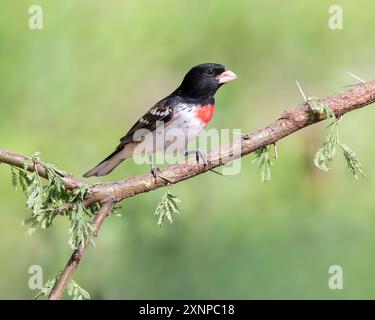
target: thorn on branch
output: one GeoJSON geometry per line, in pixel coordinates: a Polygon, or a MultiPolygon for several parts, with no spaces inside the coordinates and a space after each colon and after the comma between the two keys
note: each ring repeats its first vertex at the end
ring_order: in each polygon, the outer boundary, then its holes
{"type": "Polygon", "coordinates": [[[309,104],[309,100],[302,89],[302,88],[299,83],[300,82],[296,81],[296,84],[305,102],[305,105],[308,105],[309,104]]]}
{"type": "Polygon", "coordinates": [[[309,107],[313,112],[316,112],[316,109],[314,101],[318,99],[314,97],[307,97],[298,81],[296,81],[297,86],[305,102],[304,105],[309,107]],[[313,103],[311,106],[311,101],[313,101],[313,103]]]}
{"type": "Polygon", "coordinates": [[[363,84],[367,83],[365,82],[367,81],[365,81],[359,77],[354,74],[350,72],[347,73],[354,78],[359,81],[363,84]]]}

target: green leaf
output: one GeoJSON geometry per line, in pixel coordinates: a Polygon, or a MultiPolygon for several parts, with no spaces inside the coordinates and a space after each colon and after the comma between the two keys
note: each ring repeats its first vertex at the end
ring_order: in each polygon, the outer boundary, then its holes
{"type": "Polygon", "coordinates": [[[340,146],[349,169],[355,178],[358,180],[359,176],[364,177],[365,175],[362,169],[362,165],[354,151],[348,146],[340,142],[339,133],[339,122],[336,118],[335,114],[328,105],[322,104],[315,102],[313,109],[324,114],[327,119],[331,119],[331,122],[328,127],[328,132],[326,137],[323,143],[316,153],[314,157],[314,163],[316,167],[324,171],[328,171],[329,169],[327,165],[328,162],[333,160],[336,154],[336,150],[337,146],[340,146]]]}
{"type": "Polygon", "coordinates": [[[181,200],[172,194],[171,194],[169,190],[167,190],[166,194],[164,194],[161,198],[159,203],[156,209],[155,210],[154,215],[158,217],[158,221],[157,223],[161,226],[165,218],[171,223],[173,222],[173,215],[175,214],[179,214],[181,213],[179,209],[177,204],[181,202],[181,200]]]}
{"type": "Polygon", "coordinates": [[[45,285],[38,293],[33,299],[35,300],[42,296],[49,296],[60,274],[59,274],[53,278],[48,280],[45,285]]]}
{"type": "Polygon", "coordinates": [[[118,211],[120,211],[122,207],[119,205],[115,205],[117,206],[114,206],[111,212],[113,216],[120,217],[123,215],[118,211]]]}
{"type": "MultiPolygon", "coordinates": [[[[67,289],[67,294],[72,297],[73,300],[86,300],[90,299],[90,297],[89,293],[85,290],[76,282],[72,279],[68,282],[67,289]]],[[[61,274],[61,273],[57,274],[53,279],[49,279],[45,285],[38,293],[34,298],[35,300],[42,296],[49,296],[58,279],[61,274]]]]}
{"type": "Polygon", "coordinates": [[[325,140],[314,156],[314,163],[316,167],[327,172],[329,169],[327,165],[327,162],[332,161],[336,153],[336,146],[338,142],[338,136],[337,125],[338,127],[337,121],[336,121],[331,124],[329,131],[325,140]]]}
{"type": "Polygon", "coordinates": [[[95,226],[92,222],[92,214],[89,210],[84,207],[82,203],[78,203],[73,209],[70,216],[71,225],[69,231],[70,236],[68,242],[72,249],[77,249],[81,244],[85,244],[88,240],[92,244],[94,244],[93,238],[93,234],[96,230],[95,226]]]}
{"type": "MultiPolygon", "coordinates": [[[[29,232],[33,232],[37,227],[46,228],[51,227],[54,219],[58,214],[66,215],[69,217],[71,224],[69,231],[70,234],[69,243],[73,248],[77,248],[80,244],[89,241],[93,244],[93,240],[91,235],[96,228],[92,225],[92,218],[100,208],[99,204],[90,205],[87,209],[83,206],[83,202],[89,190],[89,185],[83,185],[72,190],[67,189],[63,178],[64,172],[58,169],[53,165],[40,162],[40,153],[34,153],[30,158],[26,158],[23,163],[23,169],[18,169],[18,182],[26,196],[26,207],[31,210],[31,215],[24,220],[24,224],[30,224],[29,232]],[[44,168],[47,174],[47,182],[40,178],[37,172],[29,172],[25,169],[37,163],[44,168]],[[73,210],[67,210],[63,212],[57,212],[55,209],[66,204],[74,204],[73,210]]],[[[11,171],[11,176],[13,185],[17,182],[17,176],[15,171],[11,171]]]]}
{"type": "Polygon", "coordinates": [[[91,299],[91,298],[88,292],[85,290],[76,282],[72,279],[71,279],[68,284],[67,289],[67,294],[72,297],[73,300],[87,300],[91,299]]]}
{"type": "Polygon", "coordinates": [[[13,166],[9,167],[11,168],[11,179],[13,187],[17,189],[18,185],[18,179],[17,174],[14,167],[13,166]]]}
{"type": "Polygon", "coordinates": [[[359,160],[355,152],[346,145],[340,143],[340,146],[343,152],[344,157],[347,163],[347,165],[349,169],[353,175],[355,179],[359,179],[359,177],[360,177],[364,178],[365,176],[364,172],[362,169],[362,165],[359,160]]]}
{"type": "Polygon", "coordinates": [[[331,109],[329,105],[322,103],[318,98],[314,97],[309,97],[308,99],[308,103],[310,107],[313,111],[314,112],[324,115],[326,119],[336,119],[336,116],[332,109],[331,109]]]}
{"type": "Polygon", "coordinates": [[[257,165],[260,169],[260,174],[262,183],[263,182],[272,180],[271,179],[271,169],[274,165],[274,164],[271,159],[271,155],[270,150],[271,146],[269,145],[270,146],[265,146],[260,148],[255,151],[255,159],[251,163],[257,165]]]}

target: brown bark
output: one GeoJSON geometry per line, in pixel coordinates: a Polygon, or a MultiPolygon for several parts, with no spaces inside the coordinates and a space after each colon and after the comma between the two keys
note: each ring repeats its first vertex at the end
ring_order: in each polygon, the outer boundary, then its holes
{"type": "MultiPolygon", "coordinates": [[[[89,243],[85,243],[87,244],[81,245],[79,249],[74,250],[63,271],[58,278],[55,285],[50,293],[49,300],[59,300],[63,294],[73,274],[77,268],[89,245],[89,243]]],[[[96,227],[96,233],[100,228],[105,219],[109,214],[115,204],[113,202],[109,202],[102,205],[102,206],[96,215],[93,221],[96,227]]]]}

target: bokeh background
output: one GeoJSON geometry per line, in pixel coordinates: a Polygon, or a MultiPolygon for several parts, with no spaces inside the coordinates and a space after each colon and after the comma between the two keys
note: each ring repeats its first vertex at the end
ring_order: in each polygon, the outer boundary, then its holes
{"type": "MultiPolygon", "coordinates": [[[[346,73],[350,71],[366,79],[374,79],[374,1],[289,1],[287,5],[278,1],[143,1],[36,1],[44,8],[44,30],[33,31],[28,28],[28,9],[35,1],[0,0],[0,148],[27,155],[39,150],[43,159],[79,177],[116,147],[119,138],[151,105],[174,89],[190,66],[204,62],[224,63],[239,75],[239,79],[219,91],[215,116],[209,127],[255,130],[276,119],[285,108],[302,102],[294,81],[298,79],[309,96],[323,96],[343,90],[343,86],[357,82],[346,73]],[[344,23],[342,31],[328,28],[329,6],[338,3],[343,7],[344,23]]],[[[153,212],[164,189],[125,200],[122,206],[122,218],[110,217],[101,231],[95,249],[90,249],[74,278],[97,299],[190,298],[283,299],[296,298],[375,298],[375,211],[374,207],[375,171],[372,166],[375,153],[374,136],[375,108],[369,107],[347,114],[341,124],[341,139],[358,153],[368,176],[363,180],[353,180],[341,155],[337,156],[328,173],[318,171],[313,164],[313,156],[323,139],[326,124],[319,124],[292,135],[278,143],[279,157],[272,172],[272,182],[260,183],[259,169],[250,163],[254,155],[243,158],[241,174],[225,178],[209,173],[174,186],[172,192],[181,198],[181,214],[172,225],[157,226],[153,212]],[[329,266],[341,265],[344,272],[344,290],[328,289],[329,266]]],[[[62,269],[71,253],[68,243],[68,221],[57,217],[53,229],[36,231],[31,237],[21,222],[27,215],[24,196],[11,187],[8,165],[0,165],[0,299],[31,299],[36,293],[28,288],[29,265],[42,265],[46,281],[62,269]]],[[[148,171],[148,166],[138,166],[128,161],[103,181],[115,180],[148,171]]]]}

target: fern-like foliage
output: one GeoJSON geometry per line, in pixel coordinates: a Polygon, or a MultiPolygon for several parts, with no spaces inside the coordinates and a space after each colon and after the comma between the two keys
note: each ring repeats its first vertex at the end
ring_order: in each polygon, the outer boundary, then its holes
{"type": "Polygon", "coordinates": [[[71,279],[67,287],[67,294],[72,297],[73,300],[87,300],[91,299],[91,298],[88,292],[84,289],[76,282],[72,279],[71,279]]]}
{"type": "MultiPolygon", "coordinates": [[[[71,279],[68,284],[67,289],[67,294],[74,300],[87,300],[91,299],[91,298],[88,292],[84,289],[76,282],[72,279],[71,279]]],[[[34,300],[35,300],[43,296],[44,296],[48,297],[50,294],[58,279],[60,275],[59,273],[58,275],[53,278],[48,280],[45,285],[38,293],[34,298],[34,300]]]]}
{"type": "Polygon", "coordinates": [[[43,288],[41,288],[37,295],[33,298],[35,300],[41,297],[42,296],[49,296],[53,288],[54,287],[59,276],[58,274],[57,276],[53,278],[48,280],[43,288]]]}
{"type": "Polygon", "coordinates": [[[271,179],[271,168],[275,165],[272,161],[271,149],[271,145],[270,145],[259,148],[255,152],[255,158],[252,162],[252,164],[254,164],[258,166],[260,170],[261,181],[263,182],[272,180],[271,179]]]}
{"type": "Polygon", "coordinates": [[[89,209],[85,208],[82,202],[77,202],[74,206],[71,212],[70,217],[71,225],[69,231],[70,236],[68,242],[73,249],[77,248],[80,244],[84,244],[89,241],[94,247],[94,241],[92,235],[95,230],[95,225],[92,224],[92,214],[89,209]]]}
{"type": "Polygon", "coordinates": [[[365,177],[364,170],[363,172],[362,166],[355,152],[346,145],[341,143],[339,144],[343,152],[344,157],[347,163],[347,165],[352,174],[353,174],[354,178],[359,179],[359,177],[365,177]]]}
{"type": "Polygon", "coordinates": [[[329,125],[329,130],[325,139],[323,143],[316,153],[314,157],[314,162],[315,166],[321,170],[328,171],[329,169],[327,165],[328,162],[333,160],[336,153],[336,147],[338,144],[338,125],[336,120],[329,125]]]}
{"type": "Polygon", "coordinates": [[[122,214],[120,213],[121,207],[122,209],[121,205],[118,204],[113,207],[111,212],[113,216],[120,217],[122,217],[122,214]]]}
{"type": "Polygon", "coordinates": [[[13,187],[16,188],[17,191],[18,185],[18,178],[16,170],[11,166],[10,169],[11,167],[11,179],[13,187]]]}
{"type": "Polygon", "coordinates": [[[181,200],[172,194],[171,193],[168,188],[166,193],[162,196],[160,201],[154,213],[155,216],[159,218],[157,223],[160,227],[161,226],[166,217],[167,219],[171,224],[173,221],[173,216],[174,214],[178,214],[180,213],[180,209],[179,209],[177,204],[181,202],[181,200]]]}
{"type": "Polygon", "coordinates": [[[324,115],[326,119],[330,120],[330,123],[328,127],[328,132],[326,137],[323,143],[316,153],[314,157],[314,163],[316,167],[324,171],[329,171],[328,162],[333,160],[336,154],[337,146],[342,150],[344,158],[346,161],[348,167],[354,178],[365,177],[361,162],[354,151],[348,146],[340,142],[339,131],[339,120],[337,119],[335,114],[329,106],[325,104],[321,103],[315,98],[309,98],[309,104],[312,110],[319,113],[324,115]]]}
{"type": "Polygon", "coordinates": [[[23,221],[30,226],[29,232],[33,232],[37,227],[48,228],[52,225],[54,218],[58,215],[65,215],[69,217],[71,224],[69,231],[70,234],[69,243],[73,249],[80,247],[79,245],[88,241],[92,241],[91,235],[95,229],[91,221],[93,215],[98,211],[99,205],[95,204],[85,209],[83,201],[88,191],[88,187],[84,186],[78,187],[73,190],[67,188],[63,179],[64,172],[60,171],[53,165],[40,162],[40,157],[39,153],[35,153],[32,157],[28,158],[23,164],[23,169],[11,167],[11,177],[12,183],[16,188],[20,186],[26,196],[26,208],[31,210],[31,215],[23,221]],[[39,176],[37,171],[31,172],[27,171],[30,165],[42,165],[47,174],[48,182],[46,182],[39,176]],[[64,211],[57,211],[56,208],[67,204],[73,204],[73,206],[64,211]]]}

